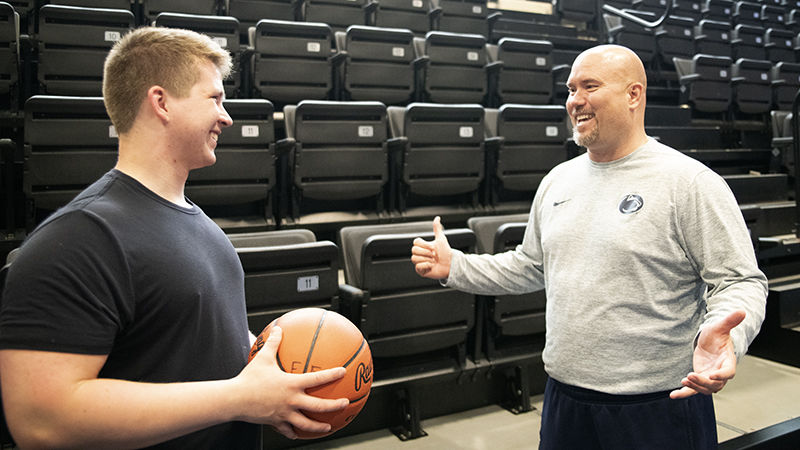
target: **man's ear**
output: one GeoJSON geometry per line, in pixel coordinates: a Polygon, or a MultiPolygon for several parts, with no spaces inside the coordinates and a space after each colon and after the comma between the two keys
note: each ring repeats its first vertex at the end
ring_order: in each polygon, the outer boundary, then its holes
{"type": "Polygon", "coordinates": [[[628,96],[629,106],[631,110],[635,110],[638,108],[644,97],[644,86],[638,82],[633,82],[628,88],[628,96]]]}
{"type": "Polygon", "coordinates": [[[163,87],[155,85],[148,89],[147,94],[147,104],[152,113],[160,120],[166,124],[169,120],[169,110],[167,100],[168,95],[163,87]]]}

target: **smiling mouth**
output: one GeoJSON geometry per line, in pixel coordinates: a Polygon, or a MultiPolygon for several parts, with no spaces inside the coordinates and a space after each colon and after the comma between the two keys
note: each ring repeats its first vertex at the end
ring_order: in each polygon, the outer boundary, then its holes
{"type": "Polygon", "coordinates": [[[575,115],[575,121],[576,125],[579,125],[588,121],[594,118],[594,114],[582,113],[583,114],[579,114],[575,115]]]}

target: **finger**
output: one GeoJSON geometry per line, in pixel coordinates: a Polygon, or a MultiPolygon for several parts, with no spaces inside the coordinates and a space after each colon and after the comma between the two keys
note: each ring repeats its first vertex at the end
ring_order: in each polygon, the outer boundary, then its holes
{"type": "Polygon", "coordinates": [[[691,388],[701,394],[710,395],[716,392],[721,389],[723,385],[715,383],[717,382],[712,383],[698,382],[699,380],[694,377],[688,376],[684,380],[682,384],[687,387],[691,388]]]}
{"type": "Polygon", "coordinates": [[[431,263],[425,262],[420,262],[422,263],[417,263],[415,266],[415,270],[420,276],[424,276],[430,272],[432,267],[431,263]]]}
{"type": "Polygon", "coordinates": [[[300,386],[305,389],[307,389],[332,382],[341,379],[346,374],[346,370],[342,367],[328,369],[314,372],[297,375],[300,377],[300,386]]]}
{"type": "Polygon", "coordinates": [[[445,239],[444,230],[444,228],[442,224],[441,225],[441,220],[439,216],[436,216],[433,221],[433,226],[434,236],[435,240],[438,240],[445,239]]]}
{"type": "Polygon", "coordinates": [[[306,395],[300,400],[298,402],[297,408],[305,411],[321,413],[328,412],[333,412],[341,410],[349,406],[350,402],[347,398],[333,399],[326,399],[310,395],[306,395]]]}
{"type": "Polygon", "coordinates": [[[744,320],[746,316],[746,312],[742,310],[737,310],[730,314],[726,317],[715,324],[714,326],[717,332],[725,334],[729,334],[732,329],[740,324],[744,320]]]}
{"type": "Polygon", "coordinates": [[[331,428],[330,424],[313,420],[301,413],[298,412],[291,415],[289,419],[291,425],[298,429],[308,432],[315,433],[327,433],[331,428]]]}
{"type": "Polygon", "coordinates": [[[697,394],[697,391],[685,386],[681,388],[674,390],[670,393],[670,399],[680,399],[689,397],[697,394]]]}
{"type": "Polygon", "coordinates": [[[275,425],[274,427],[278,432],[288,438],[293,440],[297,439],[297,435],[291,425],[285,422],[275,425]]]}
{"type": "Polygon", "coordinates": [[[419,238],[416,238],[420,241],[418,242],[415,241],[415,245],[412,247],[411,251],[412,255],[424,256],[428,257],[432,257],[435,251],[435,249],[433,245],[419,238]]]}

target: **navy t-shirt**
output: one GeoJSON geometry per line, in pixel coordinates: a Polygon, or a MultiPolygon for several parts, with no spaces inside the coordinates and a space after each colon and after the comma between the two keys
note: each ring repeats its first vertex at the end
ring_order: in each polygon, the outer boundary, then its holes
{"type": "MultiPolygon", "coordinates": [[[[165,200],[122,172],[112,170],[41,224],[25,242],[9,270],[0,313],[0,348],[38,350],[109,356],[98,377],[157,383],[226,379],[236,376],[246,364],[249,345],[242,266],[226,235],[198,207],[184,208],[165,200]]],[[[230,423],[203,430],[159,446],[166,448],[258,448],[260,438],[258,425],[230,423]]]]}

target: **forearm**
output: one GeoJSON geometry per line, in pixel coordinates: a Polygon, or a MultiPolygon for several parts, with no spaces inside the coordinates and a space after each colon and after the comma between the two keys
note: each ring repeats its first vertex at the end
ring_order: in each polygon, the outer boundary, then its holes
{"type": "Polygon", "coordinates": [[[457,251],[453,252],[451,275],[448,279],[446,286],[481,295],[498,295],[527,293],[544,288],[544,278],[539,266],[519,249],[495,255],[465,255],[457,251]]]}
{"type": "Polygon", "coordinates": [[[237,391],[236,381],[232,380],[161,384],[143,383],[109,379],[91,379],[77,383],[75,389],[56,401],[28,403],[25,409],[8,415],[8,419],[12,432],[22,447],[121,448],[141,447],[166,441],[208,427],[237,419],[243,398],[237,391]]]}
{"type": "Polygon", "coordinates": [[[748,347],[759,331],[765,315],[765,311],[767,291],[767,282],[762,273],[718,289],[714,289],[710,294],[707,300],[707,311],[702,328],[717,322],[737,310],[743,310],[746,314],[745,319],[738,326],[731,330],[731,338],[733,342],[735,353],[738,359],[745,354],[748,347]]]}

